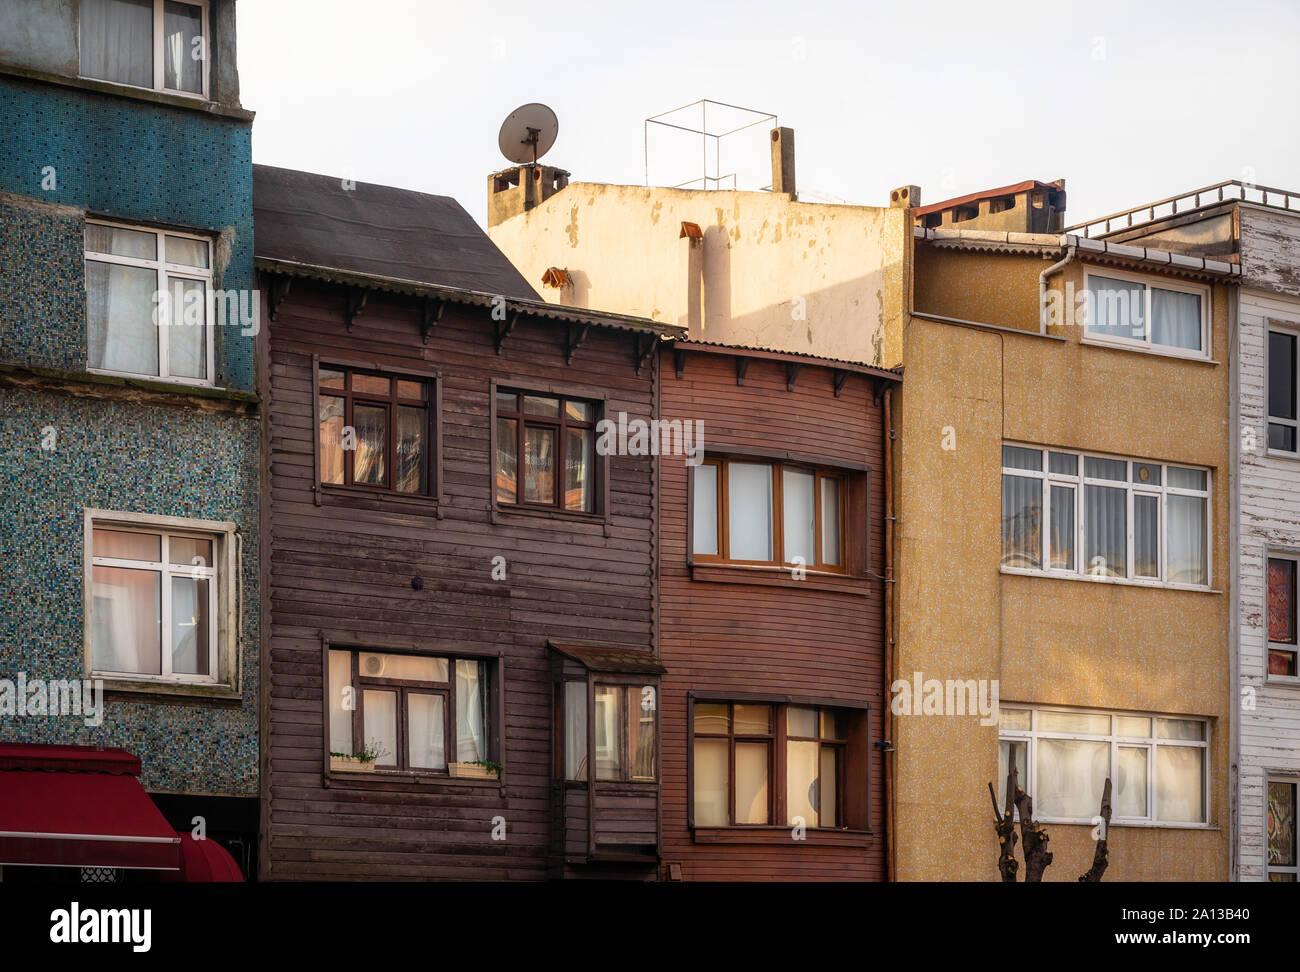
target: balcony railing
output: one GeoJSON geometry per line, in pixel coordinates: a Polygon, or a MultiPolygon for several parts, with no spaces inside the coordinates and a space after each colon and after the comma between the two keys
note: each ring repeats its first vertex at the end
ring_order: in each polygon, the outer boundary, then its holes
{"type": "Polygon", "coordinates": [[[1081,235],[1087,238],[1100,237],[1228,201],[1237,200],[1268,207],[1300,212],[1300,193],[1287,191],[1234,180],[1230,180],[1200,189],[1172,196],[1141,206],[1070,226],[1064,232],[1081,235]]]}

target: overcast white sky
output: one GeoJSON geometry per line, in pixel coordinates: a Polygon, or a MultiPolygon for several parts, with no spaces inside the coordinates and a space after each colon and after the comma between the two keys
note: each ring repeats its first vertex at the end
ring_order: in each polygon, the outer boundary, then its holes
{"type": "MultiPolygon", "coordinates": [[[[559,139],[545,161],[569,170],[577,181],[643,184],[643,118],[704,97],[769,112],[796,131],[798,185],[803,196],[885,206],[891,188],[917,183],[925,203],[1031,178],[1068,180],[1070,223],[1233,177],[1300,191],[1300,4],[1296,0],[1019,2],[835,0],[641,3],[499,0],[453,3],[406,0],[243,0],[238,7],[242,101],[256,112],[253,160],[453,196],[482,224],[485,216],[485,176],[506,164],[497,148],[498,127],[510,110],[531,100],[547,103],[559,116],[559,139]]],[[[699,141],[658,137],[652,147],[652,182],[670,184],[701,174],[699,141]]],[[[738,136],[728,140],[721,172],[741,171],[741,189],[767,184],[767,143],[738,136]]]]}

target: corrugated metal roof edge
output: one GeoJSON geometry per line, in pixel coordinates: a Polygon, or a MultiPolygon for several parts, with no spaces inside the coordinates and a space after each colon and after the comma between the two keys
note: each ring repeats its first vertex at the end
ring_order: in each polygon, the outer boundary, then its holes
{"type": "Polygon", "coordinates": [[[868,365],[858,362],[804,353],[710,341],[687,339],[669,339],[668,344],[688,350],[693,348],[697,350],[714,349],[719,353],[733,352],[738,354],[749,353],[790,360],[805,360],[817,366],[833,368],[841,368],[863,374],[873,375],[892,380],[901,380],[903,376],[903,367],[890,368],[868,365]]]}
{"type": "Polygon", "coordinates": [[[636,332],[651,332],[668,339],[683,337],[688,333],[683,327],[623,314],[594,311],[514,297],[455,288],[407,279],[257,256],[254,263],[258,270],[336,283],[351,284],[389,292],[432,297],[476,306],[495,307],[502,301],[507,310],[566,322],[587,324],[636,332]]]}

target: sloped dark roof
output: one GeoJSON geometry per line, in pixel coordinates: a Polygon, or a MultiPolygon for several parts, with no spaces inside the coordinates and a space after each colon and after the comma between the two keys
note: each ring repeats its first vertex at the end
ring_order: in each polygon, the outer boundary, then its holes
{"type": "Polygon", "coordinates": [[[253,171],[256,258],[379,276],[518,299],[539,300],[539,295],[454,198],[359,182],[346,190],[342,178],[254,164],[253,171]]]}
{"type": "Polygon", "coordinates": [[[651,652],[627,646],[584,643],[560,643],[548,642],[551,649],[581,664],[592,672],[639,674],[664,674],[667,670],[651,652]]]}

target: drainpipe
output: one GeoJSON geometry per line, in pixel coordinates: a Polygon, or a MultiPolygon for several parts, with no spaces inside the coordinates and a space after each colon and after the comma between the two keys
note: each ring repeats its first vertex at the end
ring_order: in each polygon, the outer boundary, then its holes
{"type": "MultiPolygon", "coordinates": [[[[1077,258],[1077,246],[1074,242],[1067,246],[1066,254],[1064,258],[1048,267],[1039,274],[1039,294],[1040,334],[1046,333],[1047,311],[1047,300],[1048,278],[1063,269],[1077,258]]],[[[1066,239],[1071,239],[1067,235],[1066,239]]]]}
{"type": "Polygon", "coordinates": [[[892,736],[891,688],[893,681],[894,632],[893,627],[894,572],[893,567],[894,514],[893,499],[893,439],[891,406],[892,388],[886,387],[883,392],[882,401],[884,499],[884,601],[883,718],[883,737],[889,744],[884,753],[884,795],[887,879],[891,882],[896,881],[894,838],[894,785],[893,774],[895,749],[892,736]]]}

